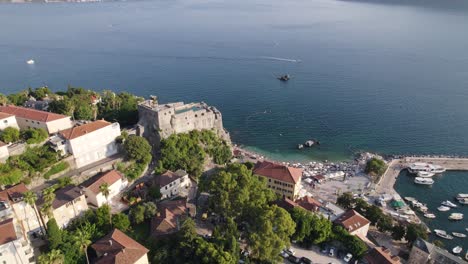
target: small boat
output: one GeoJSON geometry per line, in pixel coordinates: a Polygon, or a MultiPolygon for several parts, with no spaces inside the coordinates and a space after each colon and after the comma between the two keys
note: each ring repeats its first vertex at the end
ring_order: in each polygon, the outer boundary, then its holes
{"type": "Polygon", "coordinates": [[[405,200],[409,202],[418,201],[413,197],[404,197],[404,201],[405,200]]]}
{"type": "Polygon", "coordinates": [[[468,203],[468,198],[462,198],[464,199],[459,199],[458,202],[464,205],[467,205],[468,203]]]}
{"type": "Polygon", "coordinates": [[[417,174],[418,177],[427,178],[433,177],[435,174],[435,173],[424,171],[418,171],[417,174]]]}
{"type": "Polygon", "coordinates": [[[297,148],[299,149],[303,149],[304,147],[304,145],[302,144],[298,144],[297,148]]]}
{"type": "Polygon", "coordinates": [[[313,140],[309,140],[307,141],[303,144],[307,147],[312,147],[315,143],[313,140]]]}
{"type": "Polygon", "coordinates": [[[424,185],[432,185],[434,182],[435,181],[429,178],[416,177],[414,181],[414,183],[424,185]]]}
{"type": "Polygon", "coordinates": [[[442,230],[434,229],[434,231],[436,235],[445,239],[452,240],[453,238],[452,236],[446,233],[446,231],[442,230]]]}
{"type": "Polygon", "coordinates": [[[465,234],[456,232],[452,232],[452,235],[456,237],[463,238],[467,237],[466,236],[465,234]]]}
{"type": "Polygon", "coordinates": [[[447,200],[448,201],[443,201],[441,204],[445,206],[452,207],[450,208],[454,208],[458,207],[457,205],[447,200]]]}
{"type": "Polygon", "coordinates": [[[436,217],[434,214],[430,213],[426,213],[425,215],[424,213],[424,217],[431,219],[437,218],[436,217]]]}
{"type": "Polygon", "coordinates": [[[454,254],[460,254],[462,250],[462,247],[461,246],[457,246],[453,248],[452,251],[454,254]]]}
{"type": "Polygon", "coordinates": [[[444,211],[449,211],[450,209],[450,207],[444,206],[440,206],[436,209],[439,211],[446,212],[444,211]]]}
{"type": "Polygon", "coordinates": [[[468,194],[465,194],[462,193],[458,194],[456,198],[459,199],[461,199],[468,198],[468,194]]]}
{"type": "Polygon", "coordinates": [[[448,218],[448,219],[453,220],[462,220],[463,218],[463,214],[461,213],[452,213],[448,218]]]}
{"type": "Polygon", "coordinates": [[[432,165],[432,169],[431,172],[436,174],[440,174],[446,171],[447,170],[443,167],[439,165],[432,165]]]}
{"type": "Polygon", "coordinates": [[[425,205],[423,205],[417,209],[420,209],[418,210],[424,213],[426,213],[428,211],[428,207],[425,205]]]}
{"type": "Polygon", "coordinates": [[[291,79],[289,78],[291,78],[289,74],[285,74],[287,75],[283,75],[276,78],[281,81],[287,81],[291,79]]]}
{"type": "Polygon", "coordinates": [[[34,64],[36,62],[32,59],[31,59],[26,62],[26,63],[30,65],[34,64]]]}

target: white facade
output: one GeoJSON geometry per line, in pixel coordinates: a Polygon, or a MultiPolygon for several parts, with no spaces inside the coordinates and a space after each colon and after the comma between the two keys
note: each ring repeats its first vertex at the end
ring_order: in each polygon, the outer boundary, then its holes
{"type": "Polygon", "coordinates": [[[16,119],[18,123],[19,128],[23,130],[23,129],[36,128],[40,128],[44,129],[50,134],[57,133],[58,131],[67,129],[72,127],[73,125],[71,120],[70,117],[66,117],[52,121],[46,122],[38,121],[24,118],[20,117],[17,116],[16,119]]]}
{"type": "Polygon", "coordinates": [[[184,190],[190,187],[191,186],[191,182],[188,176],[189,175],[185,173],[185,175],[165,185],[160,187],[160,191],[162,198],[162,199],[177,196],[184,190]]]}
{"type": "Polygon", "coordinates": [[[118,147],[115,138],[121,135],[119,123],[113,123],[110,125],[102,128],[83,135],[79,137],[67,140],[67,150],[74,156],[76,167],[79,168],[98,161],[116,154],[118,153],[118,147]]]}
{"type": "MultiPolygon", "coordinates": [[[[81,216],[88,210],[88,207],[85,196],[84,194],[75,199],[57,208],[53,209],[53,216],[57,223],[60,228],[64,228],[74,219],[81,216]]],[[[47,223],[49,219],[45,214],[41,214],[45,223],[47,223]]]]}
{"type": "Polygon", "coordinates": [[[0,162],[5,161],[9,156],[8,145],[4,144],[2,143],[4,142],[0,142],[0,162]]]}
{"type": "Polygon", "coordinates": [[[14,230],[2,230],[9,233],[0,234],[0,236],[3,235],[9,236],[15,233],[13,240],[0,245],[0,263],[4,264],[24,263],[22,264],[30,263],[34,263],[34,254],[29,242],[23,235],[20,230],[18,224],[13,221],[13,226],[10,227],[14,230]]]}
{"type": "Polygon", "coordinates": [[[11,116],[7,117],[0,119],[0,130],[3,130],[8,127],[12,127],[18,129],[19,129],[19,127],[16,120],[15,116],[11,116]]]}
{"type": "Polygon", "coordinates": [[[350,233],[350,234],[362,237],[367,237],[368,230],[369,230],[370,225],[369,223],[351,232],[350,233]]]}
{"type": "Polygon", "coordinates": [[[38,217],[39,215],[35,213],[34,208],[23,201],[21,201],[12,204],[12,208],[14,212],[16,220],[20,223],[23,227],[26,233],[35,232],[35,231],[39,231],[41,227],[41,223],[39,221],[38,217]]]}
{"type": "Polygon", "coordinates": [[[85,190],[86,198],[88,202],[98,207],[100,207],[105,204],[106,204],[108,199],[109,201],[121,192],[122,191],[123,191],[128,184],[129,183],[125,180],[120,179],[111,185],[109,185],[109,194],[108,198],[106,199],[106,197],[101,193],[103,192],[96,193],[91,190],[92,189],[86,188],[85,190]]]}
{"type": "Polygon", "coordinates": [[[147,264],[149,263],[147,254],[145,254],[145,255],[140,258],[140,259],[133,263],[136,264],[147,264]]]}

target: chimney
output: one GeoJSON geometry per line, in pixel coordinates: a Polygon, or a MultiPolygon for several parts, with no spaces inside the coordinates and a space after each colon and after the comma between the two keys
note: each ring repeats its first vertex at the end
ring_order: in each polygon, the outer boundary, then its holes
{"type": "Polygon", "coordinates": [[[111,247],[113,243],[112,240],[109,240],[109,244],[111,247]]]}

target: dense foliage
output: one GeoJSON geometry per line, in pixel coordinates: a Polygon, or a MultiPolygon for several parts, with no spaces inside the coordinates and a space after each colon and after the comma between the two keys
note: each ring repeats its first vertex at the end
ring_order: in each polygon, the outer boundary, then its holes
{"type": "Polygon", "coordinates": [[[69,168],[69,163],[63,161],[54,165],[44,174],[44,178],[47,179],[49,179],[51,176],[63,171],[69,168]]]}
{"type": "Polygon", "coordinates": [[[410,223],[406,228],[406,230],[405,239],[409,242],[407,243],[412,244],[418,237],[424,239],[428,239],[428,234],[425,226],[421,224],[410,223]]]}
{"type": "Polygon", "coordinates": [[[307,247],[313,244],[318,244],[324,242],[328,240],[332,234],[332,222],[321,215],[315,214],[299,207],[295,208],[290,211],[292,218],[296,224],[296,230],[292,238],[307,247]]]}
{"type": "Polygon", "coordinates": [[[8,127],[1,131],[0,132],[0,141],[7,143],[17,142],[20,138],[20,133],[18,129],[12,127],[8,127]]]}
{"type": "Polygon", "coordinates": [[[129,213],[129,217],[132,223],[137,224],[143,223],[145,220],[149,219],[155,215],[157,211],[157,209],[156,205],[152,202],[145,202],[147,203],[137,205],[132,208],[129,213]]]}
{"type": "Polygon", "coordinates": [[[126,152],[128,158],[137,162],[147,164],[150,162],[151,158],[151,146],[145,138],[139,136],[131,135],[125,140],[124,144],[124,148],[126,152]]]}
{"type": "Polygon", "coordinates": [[[371,175],[380,176],[384,173],[387,167],[386,163],[382,160],[377,158],[372,158],[367,162],[365,170],[366,173],[371,175]]]}
{"type": "Polygon", "coordinates": [[[21,138],[26,141],[27,144],[35,144],[43,142],[48,138],[48,133],[45,129],[39,128],[32,128],[28,129],[21,131],[21,138]]]}
{"type": "Polygon", "coordinates": [[[166,139],[162,140],[161,145],[161,158],[156,169],[156,173],[162,173],[168,170],[175,171],[182,168],[197,179],[203,172],[205,160],[207,154],[212,158],[215,163],[220,164],[224,164],[228,162],[231,157],[231,150],[229,145],[223,140],[218,137],[213,131],[207,130],[201,131],[192,131],[189,133],[175,134],[166,139]]]}
{"type": "Polygon", "coordinates": [[[347,230],[340,226],[334,226],[333,229],[332,235],[332,239],[339,241],[345,246],[354,257],[358,258],[362,258],[367,251],[367,246],[361,239],[354,235],[351,235],[347,230]]]}

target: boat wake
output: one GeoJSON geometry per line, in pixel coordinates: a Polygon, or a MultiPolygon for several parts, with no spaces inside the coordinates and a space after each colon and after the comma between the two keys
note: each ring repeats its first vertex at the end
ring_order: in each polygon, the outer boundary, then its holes
{"type": "Polygon", "coordinates": [[[266,60],[281,61],[297,63],[301,62],[301,60],[297,59],[292,59],[286,58],[274,57],[262,56],[258,58],[266,60]]]}

